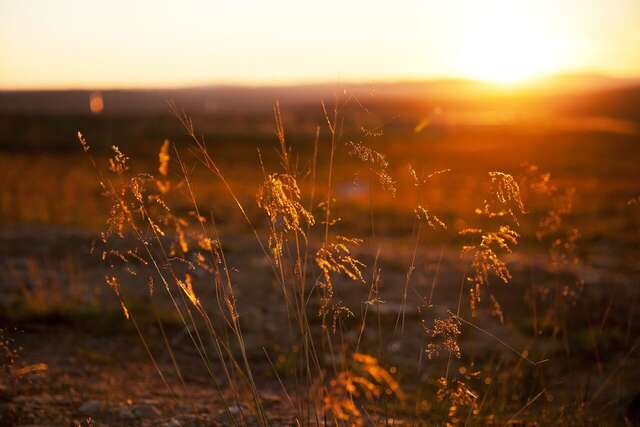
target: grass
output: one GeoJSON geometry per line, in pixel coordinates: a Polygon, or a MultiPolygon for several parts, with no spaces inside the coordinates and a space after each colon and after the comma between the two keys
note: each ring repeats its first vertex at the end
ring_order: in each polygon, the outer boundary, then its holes
{"type": "MultiPolygon", "coordinates": [[[[516,154],[503,145],[497,152],[460,135],[458,145],[423,147],[410,142],[387,145],[389,135],[359,126],[348,100],[337,100],[335,105],[322,104],[322,126],[309,130],[307,142],[290,143],[280,106],[274,108],[275,140],[255,153],[243,149],[243,164],[232,163],[222,146],[204,141],[190,117],[174,109],[187,137],[175,143],[157,144],[159,155],[144,159],[140,167],[116,146],[108,158],[81,135],[80,140],[89,162],[65,161],[24,169],[24,174],[63,175],[59,180],[39,178],[31,181],[41,194],[60,194],[61,202],[43,210],[30,207],[26,179],[13,177],[2,201],[4,222],[35,221],[96,226],[104,217],[106,226],[93,248],[106,283],[96,303],[85,306],[81,297],[99,273],[79,280],[68,266],[68,277],[48,282],[32,263],[7,280],[19,283],[21,305],[11,322],[30,314],[48,320],[64,312],[71,319],[85,318],[76,308],[81,305],[93,318],[110,315],[99,310],[117,308],[140,342],[167,391],[177,399],[189,399],[189,378],[207,382],[223,409],[226,423],[236,425],[273,425],[277,417],[268,409],[264,395],[276,388],[291,423],[302,425],[406,424],[419,425],[586,425],[624,422],[624,408],[634,391],[637,327],[634,323],[637,291],[627,284],[636,272],[630,263],[613,291],[602,288],[618,264],[602,269],[599,263],[621,262],[593,251],[606,233],[630,260],[636,216],[625,195],[633,190],[624,180],[630,172],[624,161],[605,189],[588,180],[607,168],[598,162],[596,147],[575,159],[581,169],[559,168],[560,176],[519,160],[528,155],[541,160],[528,144],[516,154]],[[179,330],[185,337],[177,343],[171,336],[179,330]],[[193,356],[185,366],[184,352],[193,356]]],[[[571,151],[572,144],[552,149],[571,151]]]]}

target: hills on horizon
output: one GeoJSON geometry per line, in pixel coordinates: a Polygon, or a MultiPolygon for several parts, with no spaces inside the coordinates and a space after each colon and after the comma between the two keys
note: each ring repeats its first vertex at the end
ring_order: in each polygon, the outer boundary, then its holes
{"type": "Polygon", "coordinates": [[[0,90],[0,114],[90,114],[89,99],[92,94],[99,94],[104,102],[104,114],[162,114],[168,111],[168,101],[172,101],[185,111],[196,114],[205,114],[270,111],[275,100],[292,107],[301,107],[318,104],[322,100],[329,102],[339,96],[352,96],[365,103],[381,104],[396,103],[448,103],[472,109],[482,108],[487,104],[519,102],[523,99],[566,102],[570,100],[578,101],[582,98],[607,97],[625,98],[627,93],[631,95],[630,103],[636,106],[640,89],[640,78],[621,78],[592,73],[560,74],[542,78],[524,84],[504,85],[465,79],[446,79],[350,83],[339,84],[323,83],[284,85],[262,85],[258,86],[218,84],[177,88],[135,89],[0,90]]]}

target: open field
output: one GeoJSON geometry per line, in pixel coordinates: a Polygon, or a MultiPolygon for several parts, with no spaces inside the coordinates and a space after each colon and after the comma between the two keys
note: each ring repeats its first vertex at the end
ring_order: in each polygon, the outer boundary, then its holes
{"type": "Polygon", "coordinates": [[[552,86],[510,94],[457,81],[430,85],[413,84],[347,88],[200,89],[191,91],[103,93],[105,107],[101,115],[86,112],[89,93],[1,93],[0,100],[0,322],[5,360],[0,385],[0,418],[10,425],[469,425],[637,425],[640,421],[640,287],[640,88],[608,85],[562,90],[552,86]],[[180,120],[183,110],[193,122],[193,136],[180,120]],[[168,99],[174,100],[178,113],[171,114],[168,99]],[[81,131],[88,153],[77,139],[81,131]]]}

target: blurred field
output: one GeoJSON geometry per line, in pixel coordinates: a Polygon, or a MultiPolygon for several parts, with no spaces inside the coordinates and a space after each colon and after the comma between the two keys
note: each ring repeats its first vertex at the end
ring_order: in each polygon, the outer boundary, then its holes
{"type": "MultiPolygon", "coordinates": [[[[335,294],[355,315],[342,321],[331,351],[327,350],[316,299],[309,297],[309,322],[330,373],[334,354],[350,354],[356,345],[391,369],[408,398],[402,402],[389,396],[357,403],[367,414],[364,424],[442,425],[622,425],[634,422],[640,390],[638,304],[640,268],[640,207],[630,202],[640,195],[640,87],[607,82],[567,88],[559,83],[513,92],[459,82],[432,84],[254,89],[228,88],[165,92],[103,92],[104,112],[92,115],[88,110],[89,93],[0,93],[0,287],[0,328],[22,349],[2,382],[2,416],[12,424],[84,422],[89,415],[99,425],[157,425],[176,421],[183,425],[229,424],[224,406],[207,383],[205,372],[166,296],[148,297],[144,277],[153,273],[151,267],[139,265],[137,275],[122,279],[122,290],[171,386],[180,388],[179,377],[171,373],[174,357],[163,350],[165,335],[171,341],[187,384],[177,400],[165,391],[132,324],[122,317],[116,296],[103,282],[110,269],[90,253],[109,214],[109,205],[75,134],[83,132],[99,164],[105,164],[115,144],[131,158],[132,172],[158,173],[158,151],[166,138],[179,150],[202,215],[215,219],[231,276],[246,348],[272,424],[291,425],[300,415],[283,394],[280,382],[300,384],[300,347],[292,344],[291,322],[270,269],[243,218],[219,179],[206,169],[180,123],[165,102],[170,99],[192,117],[195,126],[260,236],[269,234],[269,223],[255,198],[266,172],[280,169],[272,103],[279,98],[285,131],[305,206],[312,191],[317,196],[309,211],[318,219],[324,214],[318,204],[327,192],[330,138],[320,101],[342,106],[332,177],[334,233],[365,240],[353,253],[364,263],[365,284],[336,279],[335,294]],[[467,238],[457,233],[466,228],[489,228],[496,222],[477,213],[491,188],[487,173],[493,171],[508,173],[520,184],[525,210],[518,225],[521,241],[505,259],[513,277],[507,285],[492,277],[491,291],[502,308],[504,323],[492,316],[489,298],[482,300],[476,317],[471,317],[466,290],[460,301],[460,287],[469,271],[469,260],[459,253],[467,238]],[[429,361],[424,352],[430,338],[423,327],[457,309],[462,319],[461,359],[444,356],[429,361]],[[558,207],[554,198],[537,195],[530,185],[548,172],[559,196],[574,194],[556,235],[535,237],[540,221],[558,207]],[[361,143],[384,154],[397,190],[394,196],[380,186],[373,170],[350,152],[349,141],[361,143]],[[458,403],[458,414],[438,395],[436,381],[445,371],[477,391],[477,403],[458,403]],[[416,244],[416,204],[427,206],[448,228],[424,231],[416,244]],[[580,232],[569,258],[557,263],[550,256],[550,246],[575,228],[580,232]],[[420,174],[449,170],[429,180],[418,196],[409,171],[409,163],[420,174]],[[376,266],[380,268],[380,305],[366,305],[376,266]],[[155,408],[149,416],[128,415],[139,406],[155,408]],[[366,307],[370,307],[368,329],[359,332],[366,307]],[[42,362],[48,369],[10,373],[42,362]],[[403,288],[410,280],[409,297],[403,307],[403,288]],[[312,174],[317,129],[316,182],[312,174]],[[421,305],[431,293],[429,308],[421,305]],[[98,410],[85,405],[97,401],[98,410]]],[[[167,202],[175,214],[187,215],[193,210],[182,171],[172,162],[168,178],[176,184],[167,202]]],[[[215,311],[216,292],[204,275],[194,274],[194,286],[206,308],[215,311]]],[[[309,233],[309,247],[315,250],[323,244],[321,233],[309,233]]]]}

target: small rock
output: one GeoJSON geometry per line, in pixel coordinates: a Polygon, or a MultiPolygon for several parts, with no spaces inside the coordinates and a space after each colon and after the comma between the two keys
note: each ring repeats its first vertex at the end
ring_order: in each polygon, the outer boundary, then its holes
{"type": "Polygon", "coordinates": [[[389,344],[388,348],[390,352],[394,352],[395,353],[400,351],[402,347],[401,341],[395,340],[389,344]]]}
{"type": "Polygon", "coordinates": [[[102,411],[104,406],[103,402],[96,400],[91,400],[83,403],[79,408],[79,412],[85,415],[94,416],[102,411]]]}
{"type": "Polygon", "coordinates": [[[173,418],[164,424],[164,427],[182,427],[182,425],[177,419],[173,418]]]}
{"type": "Polygon", "coordinates": [[[235,415],[239,413],[241,409],[238,405],[233,405],[228,407],[228,411],[231,415],[235,415]]]}
{"type": "Polygon", "coordinates": [[[120,418],[123,419],[128,419],[128,420],[132,419],[136,416],[131,408],[127,406],[122,406],[115,411],[115,415],[120,418]]]}
{"type": "Polygon", "coordinates": [[[136,417],[143,418],[148,418],[160,416],[161,412],[154,406],[149,404],[139,404],[131,407],[131,409],[136,417]]]}

